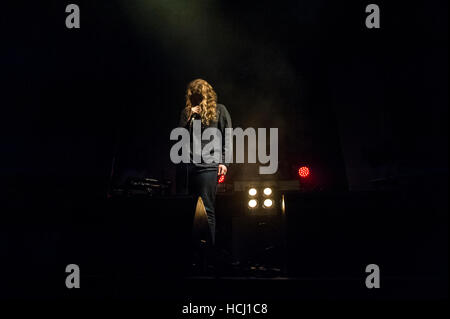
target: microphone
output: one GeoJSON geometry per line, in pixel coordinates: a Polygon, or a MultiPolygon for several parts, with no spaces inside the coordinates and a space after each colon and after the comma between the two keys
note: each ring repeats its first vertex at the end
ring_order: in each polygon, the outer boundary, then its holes
{"type": "Polygon", "coordinates": [[[200,114],[196,113],[194,113],[191,115],[190,122],[190,126],[192,129],[193,123],[193,121],[197,119],[201,119],[201,118],[200,114]]]}

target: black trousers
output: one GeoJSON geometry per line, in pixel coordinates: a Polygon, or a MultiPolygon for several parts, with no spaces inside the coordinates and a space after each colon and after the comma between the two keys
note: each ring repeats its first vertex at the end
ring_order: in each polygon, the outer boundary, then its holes
{"type": "Polygon", "coordinates": [[[215,204],[217,185],[217,175],[218,171],[217,168],[199,168],[193,165],[187,165],[187,171],[188,193],[196,198],[201,197],[203,201],[206,210],[208,221],[209,226],[211,233],[212,246],[215,242],[215,230],[216,226],[215,209],[215,204]]]}

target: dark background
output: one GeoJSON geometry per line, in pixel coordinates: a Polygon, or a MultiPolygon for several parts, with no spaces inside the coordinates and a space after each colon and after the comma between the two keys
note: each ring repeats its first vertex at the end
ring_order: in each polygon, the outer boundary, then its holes
{"type": "MultiPolygon", "coordinates": [[[[444,1],[376,1],[381,9],[381,29],[367,29],[365,7],[369,1],[259,1],[255,3],[237,1],[76,1],[81,10],[81,29],[65,29],[66,3],[59,1],[31,2],[20,1],[5,5],[1,13],[1,78],[0,173],[3,201],[27,204],[36,212],[23,220],[8,207],[1,212],[3,219],[34,225],[45,222],[46,215],[38,212],[62,204],[55,199],[62,196],[88,204],[90,200],[106,196],[115,157],[114,174],[120,180],[128,176],[143,176],[174,180],[174,168],[169,159],[169,132],[177,125],[187,83],[198,76],[211,83],[218,94],[219,103],[226,105],[232,117],[234,127],[279,127],[279,170],[276,179],[295,179],[295,167],[304,163],[311,167],[318,190],[364,190],[379,189],[412,190],[446,215],[448,180],[448,3],[444,1]]],[[[257,165],[233,165],[228,178],[232,181],[257,178],[257,165]]]]}
{"type": "MultiPolygon", "coordinates": [[[[187,83],[198,76],[207,79],[218,92],[219,101],[228,107],[235,127],[279,127],[279,169],[277,178],[295,178],[292,168],[302,164],[311,165],[316,177],[325,188],[367,189],[370,180],[389,177],[446,174],[448,154],[447,143],[447,68],[447,2],[380,2],[382,28],[378,30],[365,28],[365,2],[306,1],[248,4],[236,1],[201,1],[188,4],[184,2],[132,1],[81,2],[81,29],[65,29],[65,2],[54,1],[49,4],[29,3],[17,4],[2,13],[2,72],[4,93],[2,99],[2,175],[108,178],[115,154],[117,176],[147,176],[159,178],[174,178],[169,156],[169,133],[177,123],[187,83]]],[[[257,177],[256,165],[237,165],[230,173],[230,179],[247,179],[257,177]]]]}

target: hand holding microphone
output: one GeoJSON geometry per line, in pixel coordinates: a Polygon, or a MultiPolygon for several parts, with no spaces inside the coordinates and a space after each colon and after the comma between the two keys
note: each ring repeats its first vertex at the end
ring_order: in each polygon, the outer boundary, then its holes
{"type": "Polygon", "coordinates": [[[192,127],[193,121],[193,120],[197,119],[201,119],[201,115],[200,114],[201,110],[201,106],[199,105],[196,106],[191,108],[191,114],[189,120],[189,121],[192,127]]]}
{"type": "Polygon", "coordinates": [[[191,108],[191,117],[193,114],[197,114],[200,115],[201,110],[201,106],[199,105],[196,106],[191,108]]]}

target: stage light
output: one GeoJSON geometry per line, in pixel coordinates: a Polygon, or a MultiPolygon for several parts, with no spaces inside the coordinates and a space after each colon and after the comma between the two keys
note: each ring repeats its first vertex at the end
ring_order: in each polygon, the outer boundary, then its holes
{"type": "Polygon", "coordinates": [[[263,190],[264,195],[269,196],[272,194],[272,189],[268,187],[263,190]]]}
{"type": "Polygon", "coordinates": [[[265,208],[269,208],[272,207],[273,203],[274,202],[270,199],[267,199],[265,200],[264,201],[263,207],[265,208]]]}
{"type": "Polygon", "coordinates": [[[253,199],[251,199],[250,201],[249,199],[248,205],[250,208],[254,208],[256,207],[258,203],[257,204],[257,200],[253,199]]]}
{"type": "Polygon", "coordinates": [[[298,171],[298,175],[302,178],[305,178],[309,176],[310,175],[310,171],[308,167],[304,166],[302,167],[300,167],[298,171]]]}
{"type": "Polygon", "coordinates": [[[219,184],[224,182],[225,180],[225,175],[220,175],[219,180],[218,178],[218,182],[219,184]]]}
{"type": "Polygon", "coordinates": [[[255,196],[257,194],[257,190],[254,188],[250,188],[248,192],[249,195],[251,196],[255,196]]]}

